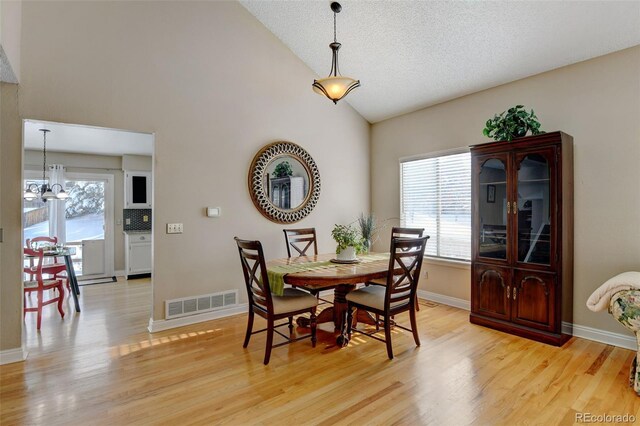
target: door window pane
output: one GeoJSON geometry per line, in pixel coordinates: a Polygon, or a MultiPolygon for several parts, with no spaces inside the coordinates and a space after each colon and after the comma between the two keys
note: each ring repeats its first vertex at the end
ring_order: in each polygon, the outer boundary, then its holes
{"type": "MultiPolygon", "coordinates": [[[[24,200],[23,210],[24,236],[25,240],[43,236],[49,236],[49,211],[47,203],[43,202],[40,197],[30,201],[24,200]]],[[[39,179],[30,179],[24,181],[24,189],[29,185],[34,184],[40,187],[46,182],[39,179]]]]}
{"type": "Polygon", "coordinates": [[[490,159],[481,165],[479,177],[479,190],[478,199],[480,228],[479,255],[486,258],[507,259],[507,195],[506,168],[504,162],[498,159],[490,159]]]}
{"type": "Polygon", "coordinates": [[[545,157],[539,154],[530,154],[525,157],[520,164],[518,175],[518,262],[550,265],[550,237],[551,233],[549,165],[545,157]]]}
{"type": "Polygon", "coordinates": [[[66,209],[65,213],[66,221],[66,242],[78,242],[84,240],[104,239],[104,197],[105,183],[102,181],[72,180],[74,181],[66,181],[66,189],[69,194],[69,198],[66,202],[66,209]]]}

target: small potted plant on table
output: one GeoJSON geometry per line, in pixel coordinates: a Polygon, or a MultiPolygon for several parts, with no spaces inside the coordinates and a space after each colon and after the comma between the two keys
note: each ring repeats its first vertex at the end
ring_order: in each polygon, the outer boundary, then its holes
{"type": "Polygon", "coordinates": [[[356,255],[357,254],[361,253],[363,248],[362,239],[357,230],[350,225],[335,225],[332,231],[332,236],[337,244],[336,253],[338,261],[343,261],[348,262],[357,260],[356,255]]]}

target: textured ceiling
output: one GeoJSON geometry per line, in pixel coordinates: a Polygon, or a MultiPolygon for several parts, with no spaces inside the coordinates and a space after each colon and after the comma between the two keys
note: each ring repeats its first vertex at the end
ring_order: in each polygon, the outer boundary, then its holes
{"type": "MultiPolygon", "coordinates": [[[[588,1],[388,1],[341,1],[344,10],[338,15],[338,41],[342,43],[340,54],[340,69],[342,74],[361,80],[362,87],[350,93],[345,99],[371,123],[529,76],[640,44],[640,2],[588,1]]],[[[330,1],[272,1],[240,0],[245,7],[313,70],[323,78],[329,73],[331,62],[329,44],[333,39],[333,16],[329,7],[330,1]]]]}
{"type": "Polygon", "coordinates": [[[152,155],[153,149],[153,135],[113,129],[30,120],[25,121],[24,140],[25,149],[43,150],[43,136],[39,129],[44,128],[51,130],[47,135],[47,151],[119,156],[124,154],[139,155],[152,155]]]}

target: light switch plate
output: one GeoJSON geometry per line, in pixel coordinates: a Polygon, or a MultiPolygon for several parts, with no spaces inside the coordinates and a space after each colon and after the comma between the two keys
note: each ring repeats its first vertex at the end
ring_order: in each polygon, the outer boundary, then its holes
{"type": "Polygon", "coordinates": [[[221,208],[219,207],[208,207],[207,210],[207,216],[210,217],[220,217],[221,215],[221,208]]]}
{"type": "Polygon", "coordinates": [[[183,224],[181,223],[168,223],[166,233],[169,234],[179,234],[183,233],[183,224]]]}

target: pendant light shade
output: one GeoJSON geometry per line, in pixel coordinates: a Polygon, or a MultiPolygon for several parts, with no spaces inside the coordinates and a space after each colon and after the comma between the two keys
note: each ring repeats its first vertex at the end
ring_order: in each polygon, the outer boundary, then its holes
{"type": "Polygon", "coordinates": [[[341,10],[341,5],[336,2],[332,2],[331,7],[334,14],[334,41],[329,45],[332,51],[332,67],[329,76],[322,79],[314,80],[313,89],[316,93],[321,94],[332,100],[335,104],[352,90],[360,86],[360,81],[346,76],[341,76],[338,67],[338,54],[341,44],[337,42],[336,31],[336,16],[341,10]]]}
{"type": "Polygon", "coordinates": [[[47,152],[46,147],[46,134],[51,131],[47,129],[38,129],[43,132],[43,155],[42,178],[42,182],[41,186],[34,183],[28,183],[24,191],[23,196],[24,200],[29,201],[33,201],[40,196],[42,201],[46,202],[50,200],[65,200],[69,198],[69,194],[64,189],[62,185],[57,183],[52,185],[48,185],[46,178],[46,156],[47,152]]]}

